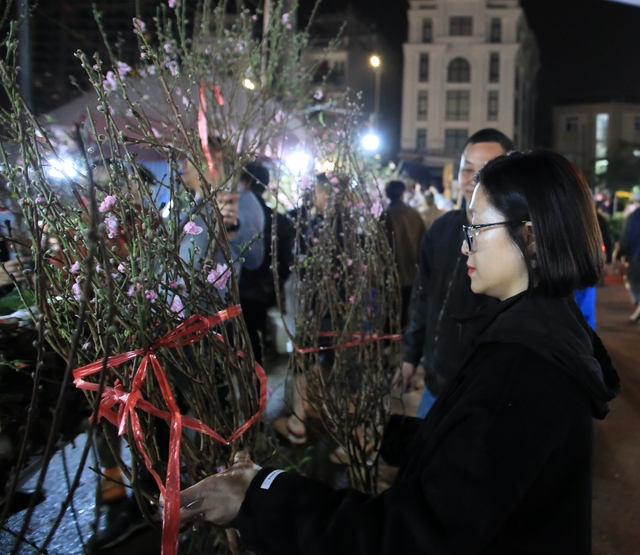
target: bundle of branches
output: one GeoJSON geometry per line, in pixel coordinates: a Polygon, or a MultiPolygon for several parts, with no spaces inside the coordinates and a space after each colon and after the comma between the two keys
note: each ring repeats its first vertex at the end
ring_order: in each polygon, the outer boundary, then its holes
{"type": "MultiPolygon", "coordinates": [[[[316,68],[301,71],[294,55],[306,46],[307,33],[293,33],[280,3],[274,1],[261,40],[255,38],[256,14],[241,10],[232,26],[227,25],[226,3],[203,2],[197,15],[194,36],[187,36],[186,2],[160,6],[155,19],[156,37],[151,36],[144,21],[134,18],[131,38],[138,40],[142,67],[134,68],[120,60],[108,44],[110,71],[99,57],[77,53],[94,89],[96,112],[91,105],[85,119],[63,143],[57,142],[24,105],[17,88],[16,43],[12,33],[5,41],[9,57],[0,63],[0,78],[13,107],[2,113],[2,127],[14,150],[2,147],[4,171],[11,190],[19,196],[32,242],[40,351],[45,340],[68,361],[66,382],[73,368],[77,384],[86,390],[97,416],[109,418],[127,437],[134,456],[131,469],[121,464],[147,517],[152,518],[143,499],[157,494],[145,491],[137,477],[144,466],[153,474],[168,503],[165,516],[179,510],[167,495],[179,489],[181,472],[196,480],[225,467],[240,446],[227,444],[241,437],[241,447],[254,447],[258,428],[252,425],[264,404],[265,383],[258,375],[243,320],[239,317],[236,267],[246,255],[231,248],[220,210],[220,199],[234,189],[245,163],[260,155],[279,154],[294,114],[306,99],[306,86],[316,68]],[[151,151],[166,161],[167,173],[158,184],[135,161],[142,151],[151,151]],[[73,170],[62,158],[74,155],[73,170]],[[180,433],[183,426],[203,433],[180,433]]],[[[169,533],[168,553],[178,546],[175,518],[169,533]]],[[[70,492],[45,543],[49,542],[74,491],[70,492]]],[[[41,482],[56,441],[51,435],[41,482]]],[[[63,413],[63,394],[57,410],[63,413]]],[[[43,377],[36,372],[36,386],[43,377]]]]}
{"type": "Polygon", "coordinates": [[[297,259],[295,270],[298,277],[295,288],[297,307],[295,322],[294,351],[290,367],[295,387],[293,393],[314,409],[329,433],[344,451],[349,460],[349,475],[352,486],[367,492],[375,492],[377,488],[377,457],[388,412],[388,394],[393,373],[399,361],[399,290],[393,255],[380,219],[383,210],[375,176],[354,148],[357,139],[354,135],[358,113],[358,103],[347,102],[345,107],[334,110],[334,117],[318,118],[315,136],[321,139],[318,143],[322,158],[332,168],[313,183],[308,179],[301,181],[307,191],[298,210],[296,249],[297,259]]]}

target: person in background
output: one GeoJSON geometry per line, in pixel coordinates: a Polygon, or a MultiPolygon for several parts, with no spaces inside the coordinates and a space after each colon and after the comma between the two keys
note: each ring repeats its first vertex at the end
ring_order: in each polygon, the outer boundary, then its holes
{"type": "Polygon", "coordinates": [[[461,209],[449,211],[436,220],[423,235],[420,251],[419,271],[411,300],[412,309],[410,323],[404,334],[404,362],[394,380],[400,391],[409,391],[412,386],[411,380],[421,359],[424,370],[425,387],[418,411],[418,417],[424,417],[459,367],[462,354],[459,344],[459,326],[453,315],[469,313],[489,298],[471,291],[470,280],[466,266],[467,256],[459,250],[462,225],[470,225],[471,215],[468,210],[475,186],[475,175],[488,161],[513,149],[512,141],[498,130],[488,128],[477,132],[469,138],[462,153],[458,178],[465,205],[461,209]]]}
{"type": "Polygon", "coordinates": [[[256,362],[262,365],[263,359],[261,336],[263,340],[266,335],[267,325],[267,310],[276,304],[276,286],[274,280],[272,249],[272,235],[276,234],[276,261],[279,287],[281,291],[291,272],[295,234],[295,230],[291,221],[287,216],[276,212],[274,221],[274,212],[264,201],[263,196],[269,184],[269,172],[266,167],[257,163],[246,164],[240,177],[239,190],[253,192],[262,207],[265,222],[263,234],[264,248],[264,260],[257,269],[243,269],[239,283],[240,299],[256,362]]]}
{"type": "Polygon", "coordinates": [[[425,230],[425,225],[419,213],[403,202],[402,198],[405,191],[405,183],[395,180],[388,183],[385,188],[385,193],[389,201],[385,216],[385,220],[389,241],[393,250],[401,289],[402,308],[401,317],[401,328],[404,329],[408,323],[410,301],[413,283],[417,272],[417,267],[420,245],[420,241],[425,230]]]}
{"type": "Polygon", "coordinates": [[[446,212],[438,208],[436,204],[435,197],[434,193],[429,189],[424,192],[425,204],[425,211],[422,215],[425,226],[427,230],[436,219],[446,212]]]}
{"type": "MultiPolygon", "coordinates": [[[[617,253],[617,257],[624,260],[626,264],[626,269],[625,276],[626,286],[630,294],[635,310],[629,318],[630,322],[635,323],[640,322],[640,210],[634,209],[628,217],[621,242],[617,253]]],[[[632,201],[633,204],[640,206],[640,187],[634,187],[632,201]]]]}

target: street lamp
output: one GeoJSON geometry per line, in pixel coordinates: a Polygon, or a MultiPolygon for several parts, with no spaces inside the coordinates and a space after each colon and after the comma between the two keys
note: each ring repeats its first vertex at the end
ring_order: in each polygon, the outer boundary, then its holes
{"type": "Polygon", "coordinates": [[[375,73],[375,86],[374,109],[374,114],[373,123],[372,127],[377,130],[379,122],[380,95],[381,77],[381,61],[380,57],[376,55],[372,55],[370,59],[370,64],[374,67],[375,73]]]}

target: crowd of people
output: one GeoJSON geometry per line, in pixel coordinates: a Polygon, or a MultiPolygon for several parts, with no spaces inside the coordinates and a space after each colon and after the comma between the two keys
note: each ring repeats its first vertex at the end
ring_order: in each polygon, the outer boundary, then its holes
{"type": "MultiPolygon", "coordinates": [[[[382,218],[395,259],[399,279],[404,339],[403,364],[397,371],[393,385],[400,394],[421,386],[423,391],[416,417],[394,414],[388,425],[381,453],[386,462],[399,468],[393,485],[373,498],[350,489],[338,490],[291,472],[256,466],[247,452],[238,453],[233,467],[182,491],[182,517],[237,527],[245,549],[259,554],[344,553],[590,553],[592,418],[604,418],[619,389],[617,374],[595,331],[595,293],[605,263],[611,263],[613,247],[603,217],[597,214],[589,187],[577,168],[561,156],[547,151],[516,152],[510,139],[496,129],[482,129],[469,138],[461,155],[458,179],[461,197],[457,208],[438,209],[436,189],[409,189],[399,179],[386,183],[387,206],[382,218]],[[417,367],[423,368],[424,386],[416,383],[417,367]]],[[[237,191],[220,198],[224,222],[236,262],[241,304],[256,361],[269,367],[267,311],[279,303],[282,310],[295,310],[286,287],[296,276],[291,272],[298,215],[276,213],[264,199],[270,180],[269,169],[256,161],[244,166],[237,191]]],[[[631,212],[616,255],[627,261],[627,283],[635,308],[630,320],[640,322],[640,210],[631,212]]],[[[129,503],[121,474],[107,443],[118,444],[109,428],[97,441],[104,478],[98,495],[101,504],[129,503]]],[[[306,443],[306,419],[313,416],[301,391],[284,413],[280,408],[272,422],[277,432],[293,444],[306,443]]],[[[134,531],[133,523],[141,522],[132,509],[93,540],[93,550],[111,548],[134,531]]],[[[322,217],[328,184],[325,176],[319,175],[313,190],[313,214],[307,214],[309,226],[322,217]]],[[[5,258],[0,284],[10,289],[15,279],[24,280],[16,263],[5,258]]],[[[212,243],[206,232],[184,246],[186,260],[194,249],[205,253],[212,243]]],[[[185,164],[184,184],[200,195],[199,175],[185,164]]],[[[640,189],[636,190],[632,204],[640,206],[640,189]]]]}

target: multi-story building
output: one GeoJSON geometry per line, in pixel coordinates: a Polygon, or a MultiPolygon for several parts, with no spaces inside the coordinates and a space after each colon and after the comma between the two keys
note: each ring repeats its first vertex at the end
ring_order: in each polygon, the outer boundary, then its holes
{"type": "MultiPolygon", "coordinates": [[[[558,106],[553,110],[554,149],[576,164],[586,177],[591,186],[612,185],[610,171],[610,162],[625,163],[626,157],[629,164],[637,162],[640,155],[640,104],[616,102],[577,104],[558,106]]],[[[640,175],[635,175],[635,181],[640,180],[640,175]]]]}
{"type": "Polygon", "coordinates": [[[435,168],[442,167],[457,160],[467,137],[481,128],[494,127],[513,138],[519,148],[529,148],[533,142],[533,112],[535,100],[535,79],[538,68],[538,57],[536,43],[517,0],[410,0],[408,41],[404,46],[403,104],[400,158],[416,161],[435,168]]]}

